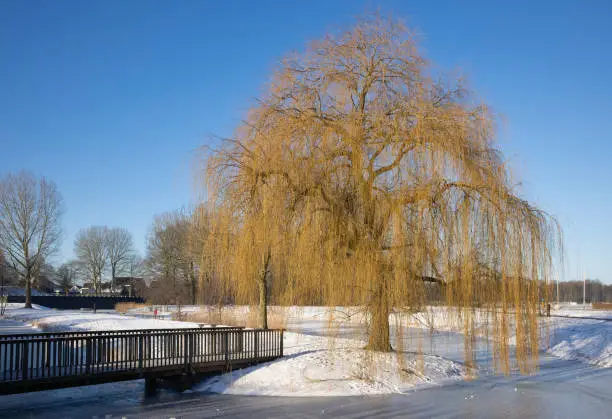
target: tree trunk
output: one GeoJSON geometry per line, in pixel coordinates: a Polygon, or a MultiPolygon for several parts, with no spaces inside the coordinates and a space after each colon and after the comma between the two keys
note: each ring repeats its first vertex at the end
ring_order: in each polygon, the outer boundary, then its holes
{"type": "Polygon", "coordinates": [[[177,288],[176,269],[177,268],[173,268],[172,281],[173,287],[173,291],[175,303],[178,307],[179,303],[179,298],[177,288]]]}
{"type": "Polygon", "coordinates": [[[259,327],[263,329],[268,329],[267,318],[267,306],[268,302],[267,295],[267,279],[269,266],[271,257],[271,253],[268,248],[265,258],[264,264],[259,282],[259,317],[259,327]]]}
{"type": "Polygon", "coordinates": [[[191,283],[192,293],[192,297],[191,299],[192,305],[196,305],[197,303],[197,297],[196,299],[197,294],[197,290],[195,278],[192,278],[191,283]]]}
{"type": "Polygon", "coordinates": [[[115,285],[115,280],[116,268],[115,266],[111,266],[111,279],[110,294],[112,297],[115,285]]]}
{"type": "Polygon", "coordinates": [[[31,278],[30,274],[27,274],[25,280],[25,308],[32,308],[31,297],[31,278]]]}
{"type": "Polygon", "coordinates": [[[259,327],[263,329],[268,329],[267,320],[267,299],[266,282],[265,278],[259,281],[259,291],[260,295],[259,302],[259,327]]]}
{"type": "Polygon", "coordinates": [[[389,318],[390,310],[387,292],[383,284],[381,284],[368,308],[370,316],[370,323],[368,345],[367,343],[366,349],[377,351],[382,351],[387,352],[392,350],[390,342],[390,331],[389,318]]]}
{"type": "Polygon", "coordinates": [[[196,305],[197,303],[196,299],[197,289],[196,278],[195,276],[193,262],[190,262],[190,266],[189,277],[191,283],[192,293],[192,297],[191,302],[192,300],[192,305],[196,305]]]}

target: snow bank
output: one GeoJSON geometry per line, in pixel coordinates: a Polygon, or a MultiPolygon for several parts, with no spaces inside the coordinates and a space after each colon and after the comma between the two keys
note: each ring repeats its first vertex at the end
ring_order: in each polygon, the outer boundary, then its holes
{"type": "Polygon", "coordinates": [[[552,355],[565,359],[578,360],[601,367],[612,367],[612,322],[603,320],[598,320],[559,318],[549,318],[549,331],[550,335],[548,340],[543,332],[543,347],[547,349],[552,355]]]}
{"type": "Polygon", "coordinates": [[[404,393],[421,387],[434,385],[451,380],[462,380],[466,372],[461,364],[435,356],[424,355],[419,357],[414,353],[375,353],[363,350],[364,342],[357,340],[304,335],[296,333],[286,332],[284,341],[285,349],[285,357],[275,361],[214,377],[197,386],[194,391],[247,395],[292,396],[338,396],[404,393]]]}

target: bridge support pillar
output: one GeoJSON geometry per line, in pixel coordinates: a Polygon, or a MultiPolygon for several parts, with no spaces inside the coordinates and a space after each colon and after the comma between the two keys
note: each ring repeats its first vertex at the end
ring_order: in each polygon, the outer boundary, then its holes
{"type": "Polygon", "coordinates": [[[147,376],[146,378],[145,376],[145,397],[149,397],[154,396],[156,395],[157,387],[157,380],[156,378],[151,376],[147,376]]]}

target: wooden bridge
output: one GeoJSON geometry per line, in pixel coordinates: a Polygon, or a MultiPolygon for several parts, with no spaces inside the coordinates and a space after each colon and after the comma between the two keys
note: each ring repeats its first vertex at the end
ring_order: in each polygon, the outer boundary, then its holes
{"type": "Polygon", "coordinates": [[[218,328],[179,329],[46,333],[0,336],[0,395],[10,394],[144,378],[146,382],[145,391],[149,394],[155,391],[157,379],[186,376],[191,376],[197,373],[220,373],[276,359],[283,355],[283,331],[217,327],[218,328]]]}

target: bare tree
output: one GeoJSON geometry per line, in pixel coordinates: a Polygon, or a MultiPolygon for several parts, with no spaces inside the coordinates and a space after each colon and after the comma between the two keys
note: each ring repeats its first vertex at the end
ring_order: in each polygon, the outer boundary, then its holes
{"type": "Polygon", "coordinates": [[[179,304],[186,295],[190,295],[190,302],[195,304],[196,298],[194,286],[195,282],[194,263],[190,253],[188,244],[191,219],[190,215],[177,211],[156,217],[148,239],[147,250],[147,256],[145,262],[146,267],[155,280],[162,281],[168,285],[162,289],[170,289],[176,304],[179,304]]]}
{"type": "Polygon", "coordinates": [[[56,274],[58,278],[58,284],[64,293],[67,293],[70,288],[76,283],[78,276],[78,264],[72,261],[63,264],[57,269],[56,274]]]}
{"type": "Polygon", "coordinates": [[[129,263],[133,254],[134,250],[133,242],[131,233],[127,229],[121,228],[112,228],[107,231],[106,243],[108,259],[111,271],[111,290],[113,290],[115,285],[115,280],[117,272],[124,269],[129,268],[129,263]]]}
{"type": "Polygon", "coordinates": [[[3,289],[5,285],[5,281],[7,277],[7,267],[6,262],[2,249],[0,249],[0,291],[3,291],[3,289]]]}
{"type": "Polygon", "coordinates": [[[134,278],[142,276],[144,271],[144,262],[141,256],[137,254],[133,253],[129,257],[127,264],[127,271],[130,277],[134,278]]]}
{"type": "Polygon", "coordinates": [[[38,275],[45,259],[57,249],[61,239],[61,228],[60,224],[62,199],[54,183],[43,177],[38,179],[28,172],[23,172],[16,174],[9,174],[0,181],[0,247],[4,252],[13,268],[25,282],[25,308],[31,308],[31,294],[32,282],[38,275]]]}
{"type": "Polygon", "coordinates": [[[37,277],[33,283],[38,290],[46,293],[53,293],[56,291],[58,283],[56,282],[58,279],[58,275],[56,270],[52,264],[44,262],[41,267],[38,273],[37,277]]]}
{"type": "Polygon", "coordinates": [[[6,262],[3,253],[2,249],[0,249],[0,316],[4,316],[8,301],[8,296],[5,287],[5,280],[7,279],[7,275],[6,262]]]}
{"type": "Polygon", "coordinates": [[[78,232],[75,241],[75,253],[78,261],[81,266],[90,276],[96,292],[101,292],[101,286],[102,276],[106,267],[108,259],[108,246],[107,241],[109,229],[105,226],[93,226],[86,229],[83,229],[78,232]]]}
{"type": "Polygon", "coordinates": [[[555,221],[519,196],[494,141],[495,120],[485,104],[478,103],[461,81],[435,74],[418,50],[413,34],[402,23],[375,16],[363,19],[350,30],[315,41],[302,53],[288,56],[275,71],[266,95],[260,98],[246,120],[208,160],[208,184],[215,210],[225,225],[216,229],[223,250],[217,264],[235,290],[253,295],[259,290],[261,304],[269,277],[286,278],[286,297],[319,293],[327,304],[360,304],[368,312],[369,349],[390,351],[389,314],[394,310],[416,310],[424,305],[427,282],[442,283],[449,306],[461,308],[456,315],[464,324],[466,355],[476,332],[472,312],[477,303],[489,308],[497,330],[496,349],[505,371],[509,370],[510,327],[514,324],[520,367],[528,368],[530,358],[538,356],[537,305],[540,297],[536,281],[547,281],[558,230],[555,221]]]}
{"type": "Polygon", "coordinates": [[[19,282],[18,276],[15,272],[15,270],[13,267],[2,253],[2,251],[0,248],[0,286],[4,287],[17,285],[19,282]]]}

